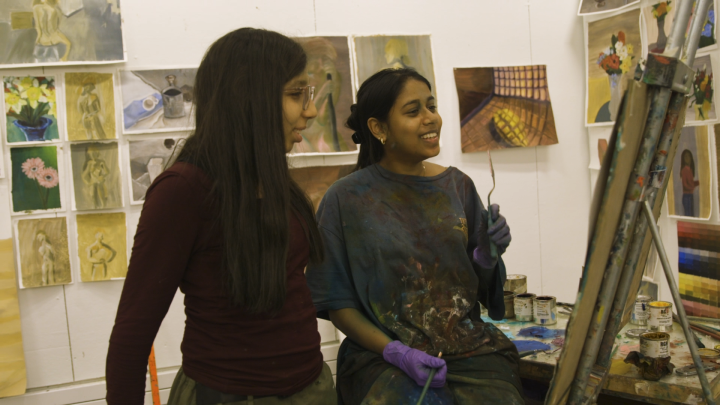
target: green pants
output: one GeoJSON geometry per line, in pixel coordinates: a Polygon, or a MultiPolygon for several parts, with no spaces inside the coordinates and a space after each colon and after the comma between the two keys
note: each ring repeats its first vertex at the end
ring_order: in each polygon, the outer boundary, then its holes
{"type": "MultiPolygon", "coordinates": [[[[333,405],[337,405],[337,396],[334,386],[332,372],[326,363],[324,363],[322,372],[316,381],[312,383],[299,392],[287,397],[279,397],[275,396],[263,397],[256,399],[250,396],[245,401],[228,402],[221,405],[333,405]]],[[[171,387],[170,396],[167,405],[196,405],[196,382],[184,374],[182,368],[180,368],[171,387]]]]}

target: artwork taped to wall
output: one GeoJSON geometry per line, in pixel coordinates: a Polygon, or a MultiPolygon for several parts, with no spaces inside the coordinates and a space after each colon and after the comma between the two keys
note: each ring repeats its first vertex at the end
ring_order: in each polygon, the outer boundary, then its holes
{"type": "Polygon", "coordinates": [[[411,67],[415,69],[430,82],[433,94],[437,94],[434,77],[434,70],[432,56],[431,40],[429,35],[421,35],[419,36],[376,36],[354,37],[356,59],[357,89],[367,79],[375,73],[386,68],[396,68],[411,67]]]}
{"type": "Polygon", "coordinates": [[[717,263],[720,259],[720,226],[701,223],[683,222],[677,222],[679,261],[679,289],[683,305],[688,315],[716,318],[720,318],[720,267],[717,263]]]}
{"type": "Polygon", "coordinates": [[[648,42],[648,52],[660,54],[665,50],[669,32],[677,10],[678,0],[667,0],[665,1],[653,1],[649,6],[642,9],[643,16],[645,21],[646,35],[645,37],[648,42]]]}
{"type": "Polygon", "coordinates": [[[11,239],[0,240],[0,315],[0,332],[0,376],[0,398],[21,395],[25,393],[27,384],[26,371],[22,337],[20,315],[12,243],[11,239]]]}
{"type": "Polygon", "coordinates": [[[68,232],[66,218],[64,216],[59,217],[32,219],[21,219],[16,222],[16,247],[20,261],[20,288],[26,288],[66,284],[72,283],[72,275],[69,258],[68,232]]]}
{"type": "Polygon", "coordinates": [[[112,74],[85,72],[79,73],[65,73],[65,102],[67,117],[67,130],[68,140],[72,141],[117,139],[115,117],[114,83],[112,74]]]}
{"type": "Polygon", "coordinates": [[[632,77],[642,52],[642,46],[640,30],[640,9],[634,9],[608,18],[587,23],[587,80],[586,125],[610,125],[615,121],[621,99],[626,87],[626,79],[632,77]]]}
{"type": "Polygon", "coordinates": [[[668,215],[672,217],[689,217],[697,219],[709,219],[711,214],[712,186],[708,126],[688,127],[683,128],[678,144],[676,154],[673,162],[672,175],[668,182],[667,197],[668,215]]]}
{"type": "Polygon", "coordinates": [[[455,68],[454,73],[460,108],[461,132],[461,145],[463,153],[509,148],[557,144],[558,141],[548,87],[546,69],[545,65],[528,66],[471,68],[455,68]]]}
{"type": "Polygon", "coordinates": [[[179,69],[131,70],[120,70],[120,77],[123,106],[123,130],[125,134],[140,133],[164,132],[190,130],[194,127],[194,114],[192,110],[193,90],[197,68],[183,68],[179,69]]]}
{"type": "Polygon", "coordinates": [[[714,85],[713,62],[711,55],[697,56],[692,66],[696,73],[693,83],[687,110],[686,111],[686,124],[706,124],[717,120],[716,104],[715,100],[714,85]]]}
{"type": "Polygon", "coordinates": [[[12,207],[14,213],[28,213],[38,210],[56,210],[62,207],[60,191],[60,174],[57,150],[57,146],[38,146],[34,147],[18,147],[10,149],[12,185],[12,207]]]}
{"type": "Polygon", "coordinates": [[[602,13],[618,10],[633,5],[638,4],[641,0],[581,0],[578,12],[578,15],[586,15],[602,13]]]}
{"type": "Polygon", "coordinates": [[[148,140],[132,141],[129,142],[130,182],[132,204],[143,204],[147,190],[155,179],[158,176],[170,165],[169,163],[177,156],[184,142],[184,138],[161,138],[148,140]]]}
{"type": "Polygon", "coordinates": [[[4,0],[0,12],[0,68],[80,64],[117,63],[125,60],[121,21],[120,0],[94,1],[70,0],[4,0]]]}
{"type": "Polygon", "coordinates": [[[357,147],[351,138],[353,131],[344,125],[350,114],[350,107],[353,103],[353,95],[348,37],[309,37],[307,38],[295,38],[303,47],[307,56],[307,71],[309,78],[309,85],[315,86],[315,95],[314,102],[318,112],[318,116],[308,122],[308,127],[302,131],[303,141],[294,145],[291,153],[325,153],[348,152],[356,151],[357,147]]]}
{"type": "Polygon", "coordinates": [[[80,269],[81,281],[85,282],[109,280],[121,278],[125,278],[127,271],[127,233],[125,212],[118,213],[86,214],[76,216],[77,228],[78,253],[80,261],[80,269]]]}
{"type": "MultiPolygon", "coordinates": [[[[716,30],[716,13],[715,0],[712,0],[710,4],[704,23],[698,45],[698,50],[704,51],[716,48],[717,41],[716,30]]],[[[698,4],[695,2],[693,8],[698,4]]]]}
{"type": "Polygon", "coordinates": [[[292,177],[310,198],[316,211],[322,199],[330,186],[336,181],[350,174],[356,165],[323,166],[319,166],[299,168],[294,168],[289,171],[292,177]]]}
{"type": "Polygon", "coordinates": [[[118,208],[123,206],[122,196],[121,175],[118,154],[118,144],[114,142],[103,143],[99,142],[92,142],[88,143],[79,143],[71,144],[72,177],[74,192],[74,210],[85,210],[118,208]]]}
{"type": "Polygon", "coordinates": [[[23,77],[11,76],[4,76],[3,80],[5,109],[6,113],[5,123],[7,135],[6,141],[10,143],[27,142],[37,142],[57,140],[60,138],[57,114],[55,78],[51,76],[27,76],[23,77]]]}

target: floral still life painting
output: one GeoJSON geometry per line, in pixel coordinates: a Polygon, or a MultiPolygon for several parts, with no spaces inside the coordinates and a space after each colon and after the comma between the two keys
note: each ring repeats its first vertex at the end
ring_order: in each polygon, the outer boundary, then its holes
{"type": "Polygon", "coordinates": [[[13,148],[10,151],[12,169],[12,202],[14,212],[57,209],[61,207],[57,153],[56,146],[45,146],[41,147],[13,148]]]}
{"type": "Polygon", "coordinates": [[[36,142],[59,139],[57,120],[55,78],[50,76],[42,77],[16,77],[4,77],[4,97],[6,118],[7,138],[7,143],[22,142],[36,142]]]}
{"type": "Polygon", "coordinates": [[[654,53],[661,54],[665,49],[670,31],[676,12],[676,0],[660,1],[647,7],[643,8],[643,13],[646,23],[646,36],[648,43],[648,48],[649,52],[654,53]]]}
{"type": "Polygon", "coordinates": [[[714,98],[714,77],[713,73],[712,60],[710,55],[698,56],[693,64],[693,68],[695,71],[695,77],[693,81],[691,94],[686,113],[686,123],[708,121],[714,121],[717,117],[714,98]]]}

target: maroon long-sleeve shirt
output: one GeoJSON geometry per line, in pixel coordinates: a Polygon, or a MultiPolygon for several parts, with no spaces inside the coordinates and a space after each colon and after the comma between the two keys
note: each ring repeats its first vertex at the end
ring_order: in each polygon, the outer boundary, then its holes
{"type": "Polygon", "coordinates": [[[221,265],[222,241],[221,229],[214,220],[218,212],[208,198],[212,182],[199,168],[187,163],[177,163],[157,178],[148,191],[138,226],[128,272],[111,337],[106,367],[107,401],[110,405],[143,404],[147,361],[153,341],[178,287],[185,295],[186,326],[181,347],[183,371],[187,376],[209,387],[225,393],[252,395],[289,395],[299,391],[317,379],[322,369],[322,357],[315,310],[303,270],[309,259],[309,244],[299,219],[290,214],[290,244],[287,262],[287,296],[285,305],[277,316],[253,315],[230,305],[222,283],[221,265]]]}

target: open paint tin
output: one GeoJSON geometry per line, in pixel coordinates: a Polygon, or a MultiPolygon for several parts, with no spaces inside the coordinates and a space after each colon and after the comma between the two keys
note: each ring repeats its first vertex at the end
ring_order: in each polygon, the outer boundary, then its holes
{"type": "Polygon", "coordinates": [[[534,307],[534,323],[540,325],[552,325],[557,323],[557,315],[556,298],[552,296],[538,296],[533,299],[534,307]]]}
{"type": "Polygon", "coordinates": [[[504,286],[504,291],[511,291],[517,294],[523,294],[527,292],[527,276],[519,274],[511,274],[506,276],[506,280],[504,286]]]}
{"type": "Polygon", "coordinates": [[[666,332],[672,331],[673,322],[672,315],[672,303],[664,301],[653,301],[648,304],[649,308],[649,315],[648,324],[653,331],[666,332]]]}
{"type": "Polygon", "coordinates": [[[646,333],[651,331],[648,329],[643,328],[639,328],[637,329],[630,329],[626,331],[625,335],[630,338],[639,339],[642,334],[646,333]]]}
{"type": "Polygon", "coordinates": [[[641,334],[640,338],[640,352],[644,357],[659,358],[670,357],[669,348],[669,334],[664,332],[649,332],[641,334]]]}
{"type": "Polygon", "coordinates": [[[716,345],[716,349],[704,348],[699,348],[698,351],[699,356],[703,359],[710,360],[715,360],[720,359],[720,350],[717,350],[717,346],[716,345]]]}
{"type": "Polygon", "coordinates": [[[515,316],[516,320],[521,321],[533,321],[534,314],[533,313],[533,301],[536,295],[531,293],[525,293],[516,295],[514,301],[514,308],[515,316]]]}
{"type": "Polygon", "coordinates": [[[504,302],[505,308],[504,319],[515,318],[514,307],[514,299],[516,294],[511,291],[504,291],[504,302]]]}

